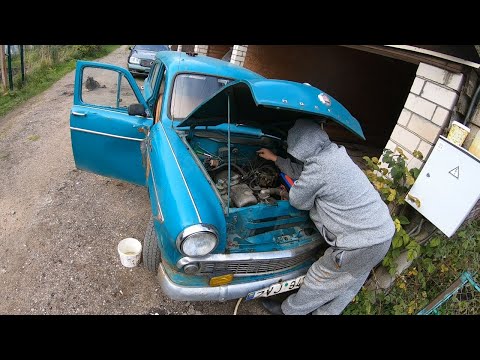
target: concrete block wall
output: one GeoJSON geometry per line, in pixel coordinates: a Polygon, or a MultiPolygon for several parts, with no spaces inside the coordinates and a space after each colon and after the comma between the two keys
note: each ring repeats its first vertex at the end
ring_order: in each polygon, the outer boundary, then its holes
{"type": "MultiPolygon", "coordinates": [[[[460,100],[465,104],[462,108],[464,111],[463,115],[467,115],[466,114],[474,93],[478,85],[478,77],[476,72],[472,69],[467,78],[465,84],[463,94],[461,94],[460,100]]],[[[463,145],[464,148],[468,149],[472,143],[475,137],[480,130],[480,101],[476,103],[476,107],[473,111],[472,116],[468,125],[470,132],[465,141],[463,145]]]]}
{"type": "Polygon", "coordinates": [[[194,50],[194,52],[199,54],[200,55],[207,55],[208,51],[208,45],[195,45],[194,50]]]}
{"type": "Polygon", "coordinates": [[[398,146],[403,150],[408,159],[408,168],[416,167],[421,168],[428,157],[439,136],[449,124],[450,117],[456,105],[464,80],[464,75],[450,72],[421,62],[416,73],[416,77],[411,87],[410,92],[391,136],[385,147],[395,152],[398,146]],[[416,150],[421,151],[424,157],[423,161],[414,158],[412,153],[416,150]]]}
{"type": "Polygon", "coordinates": [[[468,149],[472,143],[480,129],[480,102],[478,102],[471,118],[470,122],[468,125],[469,129],[470,127],[470,132],[465,141],[463,145],[464,148],[468,149]]]}
{"type": "Polygon", "coordinates": [[[244,64],[248,48],[248,45],[234,45],[232,52],[232,56],[230,62],[231,63],[241,66],[245,65],[244,64]]]}

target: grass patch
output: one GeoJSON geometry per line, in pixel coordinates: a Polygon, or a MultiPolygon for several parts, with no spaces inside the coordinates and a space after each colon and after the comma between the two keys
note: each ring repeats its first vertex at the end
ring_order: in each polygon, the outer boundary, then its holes
{"type": "Polygon", "coordinates": [[[38,135],[29,135],[27,139],[31,141],[36,141],[40,139],[40,136],[38,135]]]}
{"type": "Polygon", "coordinates": [[[3,129],[0,129],[0,140],[4,137],[13,126],[13,123],[11,123],[7,124],[3,129]]]}
{"type": "Polygon", "coordinates": [[[27,71],[25,83],[22,86],[19,72],[20,64],[19,56],[12,57],[12,68],[17,69],[14,78],[14,91],[10,91],[0,96],[0,118],[7,113],[30,98],[46,90],[58,80],[71,71],[75,69],[76,60],[93,60],[107,55],[121,45],[104,45],[100,46],[78,45],[68,45],[66,46],[42,46],[37,49],[26,50],[25,60],[27,71]]]}
{"type": "MultiPolygon", "coordinates": [[[[435,236],[421,248],[421,254],[404,273],[397,278],[394,285],[387,294],[383,293],[376,293],[362,289],[351,304],[345,309],[344,314],[379,314],[383,315],[396,314],[416,314],[452,284],[465,271],[475,274],[476,282],[480,282],[480,220],[477,220],[463,227],[451,239],[441,235],[435,236]]],[[[462,314],[480,314],[480,292],[470,291],[468,296],[461,292],[442,306],[440,313],[449,315],[462,314]]]]}

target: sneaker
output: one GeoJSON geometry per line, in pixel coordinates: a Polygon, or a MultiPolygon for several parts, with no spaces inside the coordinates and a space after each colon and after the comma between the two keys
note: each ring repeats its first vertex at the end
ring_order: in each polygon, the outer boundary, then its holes
{"type": "Polygon", "coordinates": [[[281,302],[278,302],[271,299],[262,299],[261,301],[263,306],[270,314],[275,315],[284,315],[284,314],[281,308],[281,302]]]}

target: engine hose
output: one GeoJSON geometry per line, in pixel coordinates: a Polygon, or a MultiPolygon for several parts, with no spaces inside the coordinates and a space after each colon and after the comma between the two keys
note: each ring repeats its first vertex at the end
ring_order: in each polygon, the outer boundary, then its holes
{"type": "MultiPolygon", "coordinates": [[[[231,166],[237,170],[242,176],[243,177],[245,177],[247,175],[243,169],[239,166],[235,164],[232,163],[231,166]]],[[[227,166],[229,164],[224,163],[213,169],[211,170],[216,171],[222,169],[222,168],[227,166]]]]}

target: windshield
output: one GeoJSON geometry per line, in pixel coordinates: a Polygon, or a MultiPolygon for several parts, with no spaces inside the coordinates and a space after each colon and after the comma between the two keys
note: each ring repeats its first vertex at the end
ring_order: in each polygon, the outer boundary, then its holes
{"type": "Polygon", "coordinates": [[[190,74],[181,74],[176,77],[172,94],[170,112],[173,120],[184,120],[193,110],[232,80],[213,76],[190,74]]]}
{"type": "Polygon", "coordinates": [[[169,50],[169,49],[167,45],[135,45],[135,50],[152,51],[156,52],[161,51],[169,50]]]}

